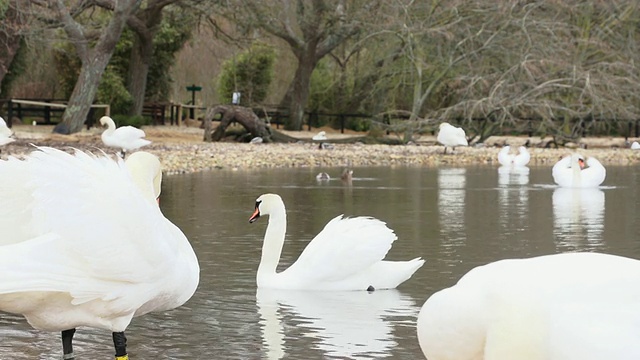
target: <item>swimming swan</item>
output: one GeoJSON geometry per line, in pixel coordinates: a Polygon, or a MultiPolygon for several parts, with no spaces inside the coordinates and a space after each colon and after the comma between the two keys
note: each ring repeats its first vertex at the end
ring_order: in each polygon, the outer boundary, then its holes
{"type": "Polygon", "coordinates": [[[3,200],[0,209],[0,226],[2,233],[0,248],[0,310],[23,315],[33,328],[46,331],[62,331],[64,359],[73,359],[72,339],[76,327],[85,326],[112,331],[117,359],[127,359],[125,330],[133,318],[154,311],[165,311],[182,305],[192,296],[199,282],[199,266],[192,247],[182,231],[163,216],[156,199],[160,192],[161,164],[154,155],[144,152],[133,153],[125,162],[77,151],[73,155],[56,149],[42,147],[34,151],[24,160],[13,158],[0,162],[0,196],[3,200]]]}
{"type": "Polygon", "coordinates": [[[262,248],[262,255],[256,278],[258,288],[318,290],[363,290],[392,289],[408,279],[423,265],[424,261],[419,257],[409,261],[387,261],[383,260],[397,237],[382,221],[369,217],[344,218],[339,216],[331,220],[325,227],[305,248],[296,262],[282,272],[276,272],[284,242],[286,229],[286,212],[284,204],[280,196],[275,194],[263,194],[256,201],[255,210],[249,221],[253,222],[263,215],[270,215],[262,248]]]}
{"type": "Polygon", "coordinates": [[[150,144],[152,142],[143,138],[146,136],[143,130],[130,126],[124,126],[116,128],[114,120],[106,115],[100,118],[100,125],[109,127],[101,133],[101,139],[106,146],[117,148],[121,150],[121,156],[124,158],[126,151],[131,151],[150,144]]]}
{"type": "Polygon", "coordinates": [[[451,146],[454,151],[456,146],[468,146],[465,131],[461,128],[453,126],[446,122],[444,122],[439,125],[439,132],[437,136],[437,140],[440,144],[444,145],[444,154],[446,154],[446,148],[451,146]]]}
{"type": "Polygon", "coordinates": [[[530,154],[525,146],[520,146],[518,149],[518,154],[510,154],[510,147],[511,146],[507,145],[502,148],[498,154],[498,160],[501,165],[506,166],[522,167],[527,165],[530,160],[530,154]]]}
{"type": "Polygon", "coordinates": [[[504,359],[547,360],[567,360],[640,359],[640,343],[637,339],[640,329],[640,261],[618,256],[594,253],[564,253],[525,259],[502,260],[487,265],[474,268],[461,278],[456,285],[433,294],[422,307],[417,322],[417,336],[424,355],[430,360],[460,360],[464,359],[493,360],[504,359]]]}
{"type": "Polygon", "coordinates": [[[598,160],[592,157],[588,158],[585,165],[584,156],[575,153],[570,156],[566,156],[555,164],[552,169],[552,175],[555,183],[562,187],[582,188],[597,187],[605,180],[606,174],[606,170],[598,160]]]}

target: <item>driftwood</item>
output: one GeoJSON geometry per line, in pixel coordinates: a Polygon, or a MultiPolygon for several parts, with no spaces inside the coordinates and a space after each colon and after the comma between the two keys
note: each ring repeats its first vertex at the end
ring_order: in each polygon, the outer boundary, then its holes
{"type": "Polygon", "coordinates": [[[259,119],[252,109],[240,106],[228,105],[218,105],[208,110],[204,119],[204,142],[221,141],[225,134],[227,127],[234,121],[240,124],[254,137],[259,137],[263,139],[263,142],[273,142],[271,129],[266,123],[259,119]],[[212,120],[218,114],[222,115],[219,126],[212,133],[212,120]]]}
{"type": "Polygon", "coordinates": [[[369,143],[384,143],[393,144],[399,142],[387,139],[362,136],[341,139],[323,140],[299,139],[285,134],[272,128],[255,114],[251,108],[232,105],[219,105],[208,109],[203,122],[204,128],[204,142],[215,142],[220,141],[224,138],[227,127],[234,121],[240,124],[251,134],[251,138],[259,137],[262,138],[262,142],[278,142],[282,143],[301,142],[307,142],[316,143],[320,146],[321,143],[354,143],[358,142],[369,143]],[[220,123],[214,131],[212,125],[213,118],[220,113],[221,116],[220,123]]]}

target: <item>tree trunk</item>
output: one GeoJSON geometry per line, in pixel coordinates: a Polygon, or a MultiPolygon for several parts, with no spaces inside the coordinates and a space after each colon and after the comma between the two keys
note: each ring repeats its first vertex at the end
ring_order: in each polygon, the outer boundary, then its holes
{"type": "Polygon", "coordinates": [[[254,113],[251,108],[229,105],[218,105],[208,110],[204,120],[204,141],[209,142],[216,141],[220,141],[224,136],[226,128],[234,121],[236,121],[247,129],[253,137],[261,137],[264,142],[271,142],[271,128],[254,113]],[[212,120],[217,114],[221,114],[222,118],[217,128],[212,132],[212,120]]]}
{"type": "Polygon", "coordinates": [[[153,40],[155,35],[162,20],[162,9],[171,2],[163,2],[161,5],[156,2],[150,2],[144,10],[129,19],[127,23],[136,35],[134,41],[130,58],[127,88],[133,99],[133,103],[130,111],[130,115],[141,115],[145,100],[147,83],[147,79],[153,55],[153,40]]]}
{"type": "MultiPolygon", "coordinates": [[[[21,37],[20,33],[25,25],[27,16],[19,12],[19,6],[24,6],[25,0],[13,0],[8,3],[3,22],[0,25],[0,83],[4,79],[17,52],[20,47],[21,41],[21,37]]],[[[11,126],[11,119],[9,119],[8,125],[11,126]]]]}
{"type": "MultiPolygon", "coordinates": [[[[304,122],[304,113],[309,100],[311,76],[317,62],[315,55],[306,53],[299,57],[299,64],[287,95],[281,104],[289,107],[289,116],[285,124],[285,129],[290,130],[302,130],[304,122]],[[283,103],[288,100],[288,104],[283,103]]],[[[314,52],[312,50],[308,52],[314,52]]]]}
{"type": "Polygon", "coordinates": [[[54,132],[65,134],[75,133],[81,130],[93,103],[102,76],[119,40],[127,19],[140,5],[140,0],[120,0],[115,2],[115,7],[108,25],[101,34],[99,39],[94,47],[90,49],[87,45],[91,42],[85,36],[83,27],[73,19],[62,0],[56,0],[56,7],[59,20],[64,24],[64,28],[70,40],[74,45],[82,63],[80,74],[62,118],[62,122],[54,127],[54,132]]]}

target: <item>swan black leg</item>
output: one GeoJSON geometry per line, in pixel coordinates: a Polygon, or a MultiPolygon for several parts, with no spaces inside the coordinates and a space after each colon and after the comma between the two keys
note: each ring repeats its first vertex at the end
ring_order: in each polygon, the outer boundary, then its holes
{"type": "Polygon", "coordinates": [[[71,360],[75,359],[75,357],[73,351],[72,342],[74,334],[76,330],[75,328],[71,329],[62,331],[63,358],[63,360],[71,360]]]}
{"type": "Polygon", "coordinates": [[[115,359],[118,360],[129,360],[126,349],[126,338],[124,332],[113,332],[113,339],[116,353],[115,354],[115,359]]]}

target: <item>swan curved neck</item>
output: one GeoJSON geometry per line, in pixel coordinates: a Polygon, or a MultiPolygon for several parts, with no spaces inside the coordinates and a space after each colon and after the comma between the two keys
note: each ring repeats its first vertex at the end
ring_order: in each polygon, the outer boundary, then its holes
{"type": "Polygon", "coordinates": [[[581,182],[581,170],[582,170],[579,163],[577,159],[574,160],[576,161],[573,161],[571,166],[572,170],[572,186],[576,187],[580,186],[581,182]]]}
{"type": "Polygon", "coordinates": [[[286,213],[283,205],[282,208],[275,211],[269,215],[269,222],[266,231],[263,243],[261,261],[257,273],[257,281],[259,285],[261,281],[265,276],[271,276],[275,274],[282,250],[284,242],[286,230],[286,213]]]}

